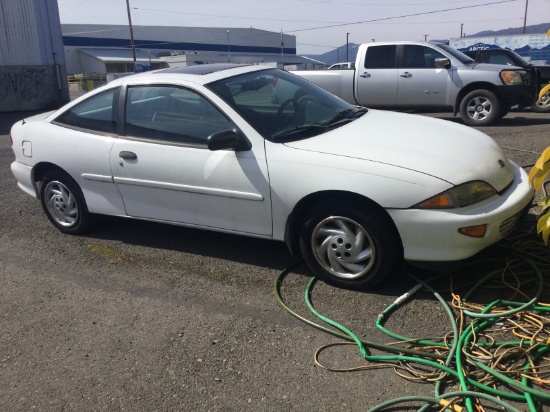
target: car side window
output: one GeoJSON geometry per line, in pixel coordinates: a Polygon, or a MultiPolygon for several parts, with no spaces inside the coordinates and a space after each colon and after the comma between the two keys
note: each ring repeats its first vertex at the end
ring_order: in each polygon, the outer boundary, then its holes
{"type": "Polygon", "coordinates": [[[403,66],[405,68],[435,68],[435,58],[444,58],[444,55],[429,47],[422,46],[418,45],[404,45],[403,66]]]}
{"type": "Polygon", "coordinates": [[[370,69],[375,69],[396,68],[396,45],[383,45],[379,46],[368,46],[367,51],[365,62],[365,68],[370,69]]]}
{"type": "Polygon", "coordinates": [[[91,97],[79,104],[71,108],[55,119],[55,122],[74,127],[100,132],[117,134],[117,117],[119,89],[115,88],[91,97]]]}
{"type": "Polygon", "coordinates": [[[231,125],[230,121],[202,95],[188,89],[170,86],[130,86],[127,91],[125,118],[125,132],[127,136],[185,144],[202,145],[206,146],[208,136],[219,131],[230,129],[231,125]]]}

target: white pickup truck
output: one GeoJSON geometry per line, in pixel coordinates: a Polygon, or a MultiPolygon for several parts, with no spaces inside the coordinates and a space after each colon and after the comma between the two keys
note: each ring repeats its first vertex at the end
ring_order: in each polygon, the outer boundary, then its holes
{"type": "Polygon", "coordinates": [[[359,48],[354,70],[334,70],[294,71],[293,73],[309,80],[350,103],[374,108],[389,109],[437,109],[452,110],[456,116],[458,112],[466,124],[473,126],[482,126],[489,125],[506,115],[512,106],[529,107],[536,99],[536,74],[519,67],[476,63],[469,57],[449,46],[426,42],[383,42],[362,44],[359,48]]]}

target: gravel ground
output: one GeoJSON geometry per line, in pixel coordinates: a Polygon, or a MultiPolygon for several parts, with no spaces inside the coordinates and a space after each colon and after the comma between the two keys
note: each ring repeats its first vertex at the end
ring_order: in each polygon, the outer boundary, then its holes
{"type": "MultiPolygon", "coordinates": [[[[11,124],[26,113],[0,114],[0,189],[4,194],[0,209],[0,410],[5,411],[310,411],[364,411],[386,400],[407,395],[433,395],[433,385],[410,382],[385,369],[346,373],[328,372],[313,363],[316,348],[340,340],[292,318],[278,305],[273,292],[274,279],[294,261],[282,243],[131,220],[104,218],[98,228],[85,237],[62,235],[47,221],[38,202],[18,189],[9,167],[13,159],[8,132],[11,124]]],[[[393,281],[367,293],[345,291],[318,284],[313,298],[320,311],[345,324],[365,339],[384,342],[388,340],[374,326],[378,313],[415,284],[399,270],[393,281]]],[[[499,125],[482,130],[495,138],[513,160],[527,167],[533,164],[542,150],[549,145],[550,115],[512,111],[499,125]]],[[[388,322],[389,327],[403,335],[419,337],[439,336],[449,330],[446,315],[431,295],[422,291],[388,322]]],[[[287,303],[309,318],[302,295],[310,274],[300,265],[285,280],[282,290],[287,303]]],[[[336,368],[365,365],[354,346],[332,348],[322,355],[323,362],[336,368]]],[[[447,114],[431,113],[426,115],[457,121],[447,114]]]]}

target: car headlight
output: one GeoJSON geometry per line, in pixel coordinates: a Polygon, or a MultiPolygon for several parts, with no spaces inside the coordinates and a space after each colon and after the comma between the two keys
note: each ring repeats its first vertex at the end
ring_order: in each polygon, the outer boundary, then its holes
{"type": "Polygon", "coordinates": [[[485,182],[481,181],[472,181],[454,187],[440,194],[423,201],[413,207],[419,208],[428,209],[453,208],[457,208],[467,206],[484,200],[496,194],[496,190],[492,186],[485,182]]]}
{"type": "Polygon", "coordinates": [[[524,84],[523,76],[518,72],[516,71],[502,71],[500,74],[501,78],[506,85],[517,85],[524,84]]]}

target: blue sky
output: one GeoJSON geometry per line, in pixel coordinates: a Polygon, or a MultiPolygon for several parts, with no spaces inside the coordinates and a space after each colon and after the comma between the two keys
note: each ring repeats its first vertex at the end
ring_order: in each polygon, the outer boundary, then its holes
{"type": "MultiPolygon", "coordinates": [[[[484,30],[497,30],[512,27],[522,27],[526,8],[528,25],[550,22],[550,0],[342,0],[279,0],[275,2],[260,0],[240,0],[233,2],[226,0],[185,1],[181,0],[129,0],[133,25],[155,25],[201,27],[249,27],[295,35],[297,39],[297,50],[299,54],[321,54],[349,42],[356,43],[391,40],[440,40],[460,36],[460,32],[471,34],[484,30]]],[[[61,23],[100,24],[128,24],[126,0],[58,0],[61,23]]]]}

